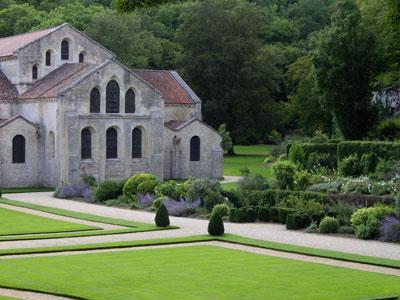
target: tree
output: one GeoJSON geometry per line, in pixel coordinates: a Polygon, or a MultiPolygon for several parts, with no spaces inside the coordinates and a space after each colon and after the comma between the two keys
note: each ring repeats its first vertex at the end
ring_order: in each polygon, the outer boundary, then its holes
{"type": "Polygon", "coordinates": [[[221,145],[222,149],[228,153],[228,155],[232,155],[236,154],[234,152],[232,139],[230,135],[230,133],[226,128],[226,124],[221,124],[218,130],[221,136],[222,136],[222,140],[221,145]]]}
{"type": "Polygon", "coordinates": [[[183,53],[180,62],[184,77],[203,101],[203,115],[205,120],[216,129],[221,123],[226,123],[227,129],[232,133],[232,137],[235,143],[254,142],[275,126],[273,116],[277,113],[271,95],[276,89],[275,78],[277,71],[271,61],[271,57],[268,51],[262,51],[262,40],[260,36],[263,32],[264,16],[256,6],[240,0],[207,0],[198,3],[179,30],[178,38],[183,48],[183,53]]]}
{"type": "Polygon", "coordinates": [[[136,9],[146,7],[151,7],[174,1],[175,0],[116,0],[116,1],[115,5],[118,13],[131,13],[135,11],[136,9]]]}
{"type": "Polygon", "coordinates": [[[159,207],[156,212],[155,218],[155,222],[156,226],[161,227],[166,227],[170,225],[170,223],[168,211],[163,203],[162,203],[159,207]]]}
{"type": "Polygon", "coordinates": [[[321,102],[321,98],[316,89],[315,70],[310,56],[303,56],[297,60],[292,64],[288,66],[288,70],[286,74],[290,84],[293,88],[288,98],[289,99],[288,108],[289,122],[294,123],[294,127],[302,130],[303,134],[310,135],[319,130],[328,134],[331,135],[332,131],[332,114],[322,107],[321,102]]]}
{"type": "Polygon", "coordinates": [[[9,36],[17,34],[24,33],[30,31],[34,27],[40,24],[43,18],[44,14],[38,11],[32,6],[28,4],[24,4],[20,5],[16,4],[11,4],[11,5],[1,10],[0,11],[0,37],[9,36]]]}
{"type": "Polygon", "coordinates": [[[375,113],[371,102],[372,82],[378,71],[378,63],[374,35],[362,21],[360,12],[354,0],[339,0],[336,4],[335,11],[332,17],[331,26],[318,35],[313,60],[315,67],[317,84],[323,98],[323,103],[334,116],[340,130],[346,139],[361,139],[375,123],[375,113]]]}

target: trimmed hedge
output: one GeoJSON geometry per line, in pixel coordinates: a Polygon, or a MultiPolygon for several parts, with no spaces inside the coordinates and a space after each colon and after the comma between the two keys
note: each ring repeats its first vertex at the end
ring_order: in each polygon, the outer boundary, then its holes
{"type": "Polygon", "coordinates": [[[327,195],[322,193],[309,192],[305,191],[300,191],[278,190],[264,190],[262,191],[247,191],[242,193],[243,200],[240,202],[248,204],[250,206],[272,207],[287,199],[290,196],[294,196],[300,199],[305,201],[314,200],[321,203],[325,202],[327,198],[327,195]]]}
{"type": "Polygon", "coordinates": [[[286,208],[278,208],[278,215],[279,223],[284,224],[286,224],[288,214],[294,213],[294,209],[286,208]]]}
{"type": "Polygon", "coordinates": [[[271,222],[278,223],[279,223],[279,208],[275,207],[271,207],[269,211],[270,217],[271,222]]]}
{"type": "Polygon", "coordinates": [[[311,220],[309,216],[305,214],[301,214],[295,213],[293,214],[289,214],[287,217],[286,228],[290,230],[295,230],[302,229],[307,227],[311,224],[311,220]]]}
{"type": "Polygon", "coordinates": [[[356,155],[361,158],[362,154],[374,153],[378,157],[386,160],[395,159],[400,159],[400,143],[389,142],[369,141],[346,141],[338,144],[337,155],[338,153],[338,161],[340,161],[347,157],[351,155],[356,155]]]}
{"type": "Polygon", "coordinates": [[[270,220],[270,209],[267,207],[259,207],[258,210],[258,220],[262,222],[269,222],[270,220]]]}

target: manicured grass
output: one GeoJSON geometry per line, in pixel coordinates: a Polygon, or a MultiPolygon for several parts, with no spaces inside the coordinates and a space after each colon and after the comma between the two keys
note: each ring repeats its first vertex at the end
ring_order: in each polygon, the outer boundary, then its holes
{"type": "Polygon", "coordinates": [[[239,170],[246,167],[254,174],[261,174],[268,178],[272,177],[272,169],[264,164],[264,160],[266,155],[271,152],[273,147],[268,145],[253,145],[249,146],[235,146],[235,151],[237,155],[233,156],[224,156],[224,175],[236,176],[240,176],[241,174],[239,170]]]}
{"type": "Polygon", "coordinates": [[[48,257],[42,257],[1,260],[0,285],[9,287],[35,290],[50,293],[62,294],[89,299],[243,299],[368,299],[400,293],[400,279],[397,277],[287,259],[272,257],[212,246],[194,246],[178,248],[157,249],[48,257]]]}
{"type": "Polygon", "coordinates": [[[334,259],[361,263],[388,267],[400,269],[400,260],[391,259],[353,254],[319,249],[292,245],[254,239],[228,234],[221,237],[215,237],[208,235],[192,236],[186,237],[153,239],[106,243],[102,243],[82,245],[60,246],[49,247],[12,249],[0,250],[0,256],[11,255],[17,255],[43,253],[75,251],[79,250],[81,251],[99,249],[123,248],[145,246],[172,244],[187,243],[205,241],[221,241],[247,245],[257,247],[287,252],[334,259]]]}
{"type": "Polygon", "coordinates": [[[26,213],[0,208],[0,235],[14,235],[31,234],[44,233],[67,232],[77,231],[92,230],[100,229],[99,228],[91,226],[82,225],[69,222],[46,218],[45,217],[37,216],[26,213]]]}
{"type": "Polygon", "coordinates": [[[22,193],[39,192],[50,192],[55,190],[53,188],[43,187],[12,187],[10,188],[1,188],[1,192],[4,194],[11,193],[22,193]]]}
{"type": "MultiPolygon", "coordinates": [[[[172,226],[161,228],[154,225],[127,220],[117,219],[82,213],[60,209],[38,205],[23,202],[19,201],[0,198],[0,203],[2,203],[36,210],[73,218],[108,224],[123,226],[128,227],[127,229],[103,230],[99,229],[99,230],[68,232],[60,234],[59,233],[34,235],[0,237],[0,241],[24,240],[39,239],[48,239],[61,238],[78,237],[89,236],[104,235],[119,234],[135,232],[139,232],[161,230],[175,229],[179,227],[172,226]]],[[[42,233],[50,232],[48,231],[43,231],[42,233]]]]}

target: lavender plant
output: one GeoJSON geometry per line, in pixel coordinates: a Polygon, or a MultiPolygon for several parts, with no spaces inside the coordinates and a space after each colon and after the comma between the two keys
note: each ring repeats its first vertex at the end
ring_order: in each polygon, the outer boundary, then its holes
{"type": "Polygon", "coordinates": [[[380,224],[380,231],[379,229],[380,234],[380,238],[378,238],[382,241],[389,242],[400,242],[400,220],[395,217],[391,216],[388,216],[383,219],[380,224]]]}
{"type": "Polygon", "coordinates": [[[189,202],[182,198],[181,197],[178,201],[174,200],[168,198],[163,202],[168,211],[169,214],[175,216],[183,216],[193,211],[200,206],[201,202],[199,198],[193,201],[189,202]]]}

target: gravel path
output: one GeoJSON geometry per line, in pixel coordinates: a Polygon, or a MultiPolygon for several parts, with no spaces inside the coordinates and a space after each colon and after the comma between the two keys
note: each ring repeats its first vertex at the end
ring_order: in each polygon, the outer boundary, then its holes
{"type": "MultiPolygon", "coordinates": [[[[225,225],[225,232],[256,239],[309,247],[324,249],[370,256],[375,256],[385,258],[400,259],[400,245],[375,241],[368,241],[337,236],[311,234],[298,231],[287,231],[284,226],[277,224],[251,223],[243,224],[231,223],[227,222],[225,225]]],[[[181,237],[186,236],[207,234],[207,229],[208,221],[204,220],[185,218],[171,217],[171,224],[181,227],[180,229],[174,230],[146,232],[140,233],[132,233],[108,236],[99,236],[62,239],[25,241],[0,242],[0,249],[36,247],[82,244],[122,241],[174,237],[181,237]]],[[[5,198],[74,211],[122,219],[132,220],[140,222],[150,223],[154,223],[154,214],[149,212],[138,211],[104,206],[54,198],[51,193],[7,194],[5,198]]]]}
{"type": "Polygon", "coordinates": [[[75,218],[67,217],[40,211],[27,208],[10,205],[0,203],[0,208],[3,208],[16,211],[30,214],[56,220],[69,222],[77,224],[85,225],[90,226],[97,227],[100,229],[107,230],[124,229],[128,227],[126,227],[115,225],[96,222],[89,221],[75,218]]]}
{"type": "Polygon", "coordinates": [[[67,300],[72,299],[74,298],[70,298],[52,295],[47,294],[43,293],[35,292],[24,291],[12,289],[0,288],[0,294],[1,296],[12,297],[17,299],[32,300],[67,300]]]}

